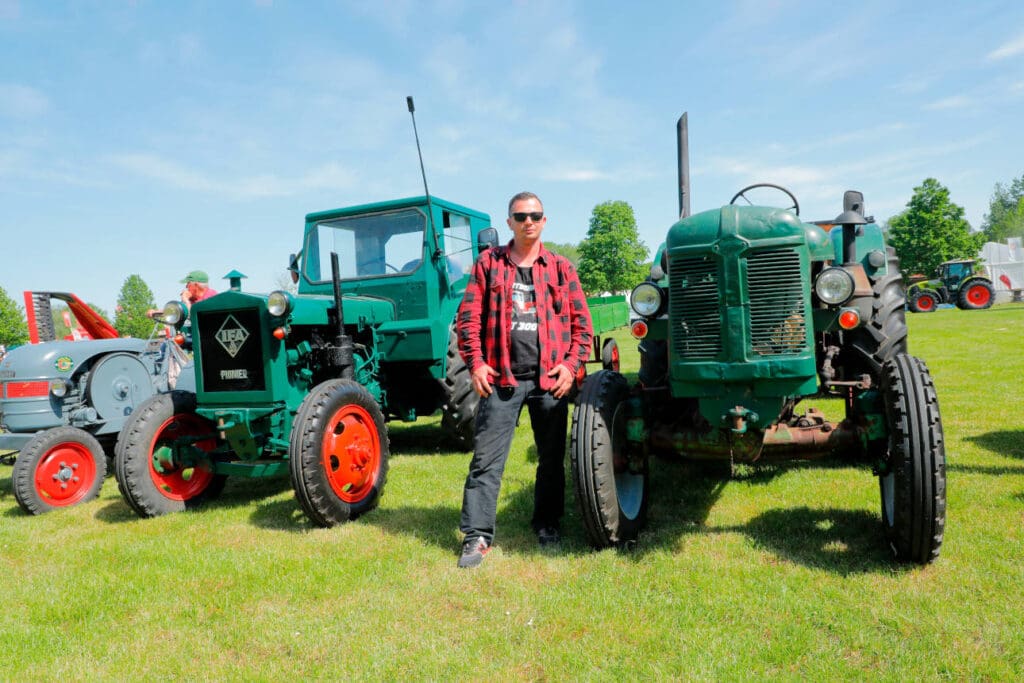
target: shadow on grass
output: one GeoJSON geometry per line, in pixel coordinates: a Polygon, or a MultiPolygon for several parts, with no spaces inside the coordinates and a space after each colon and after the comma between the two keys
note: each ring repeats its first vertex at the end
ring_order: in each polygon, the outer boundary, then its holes
{"type": "Polygon", "coordinates": [[[443,429],[436,425],[428,424],[402,424],[395,428],[389,428],[390,453],[392,457],[399,457],[409,455],[446,455],[466,453],[463,449],[459,448],[443,429]]]}
{"type": "Polygon", "coordinates": [[[691,538],[706,534],[741,533],[749,537],[755,545],[783,559],[841,575],[892,571],[895,566],[885,539],[879,515],[859,510],[798,508],[767,510],[743,525],[722,527],[708,526],[706,522],[714,505],[730,483],[766,484],[787,471],[812,468],[847,468],[851,463],[827,461],[818,462],[790,461],[753,466],[741,466],[731,477],[728,463],[697,463],[652,461],[648,522],[636,545],[616,551],[639,562],[648,552],[669,550],[676,553],[691,538]]]}
{"type": "Polygon", "coordinates": [[[1024,429],[1004,430],[988,432],[984,434],[967,437],[967,441],[974,443],[989,451],[1002,456],[1024,460],[1024,429]]]}
{"type": "MultiPolygon", "coordinates": [[[[243,507],[257,505],[259,500],[275,496],[290,488],[290,480],[286,476],[261,479],[253,479],[242,477],[228,477],[225,487],[219,497],[187,512],[200,514],[205,510],[243,507]]],[[[97,519],[111,524],[136,521],[141,519],[122,497],[100,509],[96,515],[97,519]]]]}

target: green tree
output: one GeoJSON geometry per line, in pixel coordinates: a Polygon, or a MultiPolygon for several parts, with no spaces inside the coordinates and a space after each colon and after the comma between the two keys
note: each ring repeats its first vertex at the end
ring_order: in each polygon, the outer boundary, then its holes
{"type": "Polygon", "coordinates": [[[132,274],[127,278],[122,286],[117,303],[114,326],[122,336],[130,336],[140,338],[148,338],[154,327],[154,322],[146,316],[148,310],[155,308],[154,297],[150,289],[138,274],[132,274]]]}
{"type": "Polygon", "coordinates": [[[0,344],[8,348],[28,342],[29,338],[27,325],[24,313],[19,305],[0,286],[0,344]]]}
{"type": "Polygon", "coordinates": [[[1008,186],[1004,186],[1000,183],[996,183],[990,203],[989,212],[985,215],[982,225],[982,229],[989,241],[1001,242],[1010,237],[1024,237],[1024,173],[1018,178],[1013,180],[1008,186]]]}
{"type": "Polygon", "coordinates": [[[904,274],[921,273],[931,276],[938,264],[951,259],[976,257],[985,239],[984,233],[971,233],[969,223],[964,216],[964,208],[950,201],[949,190],[933,178],[927,178],[915,189],[905,211],[889,219],[888,224],[889,239],[900,258],[904,274]]]}
{"type": "Polygon", "coordinates": [[[545,242],[544,246],[551,252],[564,256],[575,266],[578,267],[580,259],[580,252],[578,246],[570,243],[563,243],[565,244],[550,242],[552,243],[545,242]]]}
{"type": "Polygon", "coordinates": [[[584,291],[592,295],[607,291],[616,292],[626,291],[645,278],[648,272],[647,264],[648,252],[646,245],[640,240],[632,207],[624,201],[607,201],[594,207],[587,236],[579,246],[580,257],[578,267],[578,272],[584,291]]]}

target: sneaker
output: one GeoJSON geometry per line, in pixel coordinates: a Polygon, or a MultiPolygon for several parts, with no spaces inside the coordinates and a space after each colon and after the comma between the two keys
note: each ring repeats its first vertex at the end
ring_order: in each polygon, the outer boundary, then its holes
{"type": "Polygon", "coordinates": [[[485,556],[490,550],[490,545],[486,539],[480,536],[467,538],[463,542],[461,554],[458,563],[458,568],[473,568],[481,565],[485,556]]]}
{"type": "Polygon", "coordinates": [[[537,531],[538,539],[540,546],[546,546],[555,545],[560,543],[560,533],[558,529],[554,527],[543,527],[537,531]]]}

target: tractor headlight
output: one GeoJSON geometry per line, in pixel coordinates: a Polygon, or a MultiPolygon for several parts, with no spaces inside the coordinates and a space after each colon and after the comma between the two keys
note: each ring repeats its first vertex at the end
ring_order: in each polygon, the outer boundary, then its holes
{"type": "Polygon", "coordinates": [[[630,304],[634,311],[641,316],[648,317],[654,317],[659,313],[663,305],[664,297],[661,289],[656,285],[650,282],[645,282],[636,286],[632,291],[630,297],[630,304]]]}
{"type": "Polygon", "coordinates": [[[815,292],[821,301],[830,305],[839,305],[845,303],[853,296],[855,285],[852,275],[842,268],[832,267],[822,271],[815,280],[815,292]]]}
{"type": "Polygon", "coordinates": [[[281,290],[277,290],[269,294],[267,302],[267,308],[271,315],[277,317],[281,317],[286,315],[292,311],[292,297],[286,292],[281,290]]]}
{"type": "Polygon", "coordinates": [[[69,383],[63,379],[55,379],[50,381],[50,391],[55,398],[62,398],[66,396],[70,388],[69,383]]]}
{"type": "Polygon", "coordinates": [[[177,326],[183,323],[187,316],[187,310],[184,304],[179,301],[169,301],[164,307],[162,315],[163,322],[173,326],[177,326]]]}

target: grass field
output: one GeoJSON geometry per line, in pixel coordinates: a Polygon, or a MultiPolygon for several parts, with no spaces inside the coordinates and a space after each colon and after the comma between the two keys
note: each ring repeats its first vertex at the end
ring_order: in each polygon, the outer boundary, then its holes
{"type": "MultiPolygon", "coordinates": [[[[390,477],[380,508],[346,527],[314,529],[302,515],[287,482],[230,482],[220,501],[198,512],[140,521],[119,497],[115,480],[108,478],[98,501],[36,518],[23,515],[11,494],[11,467],[0,465],[0,569],[6,585],[0,619],[0,680],[552,679],[726,679],[1019,680],[1024,673],[1024,306],[1007,305],[980,312],[945,311],[909,316],[911,352],[927,361],[938,388],[949,460],[946,538],[938,562],[925,568],[893,564],[881,532],[877,483],[868,470],[832,464],[745,468],[728,481],[676,462],[653,462],[650,522],[633,552],[588,550],[571,494],[561,549],[541,552],[530,530],[533,454],[526,414],[514,444],[499,504],[497,546],[479,571],[456,570],[458,516],[468,455],[444,450],[435,420],[393,427],[390,477]]],[[[635,343],[618,334],[627,370],[636,368],[635,343]]]]}

